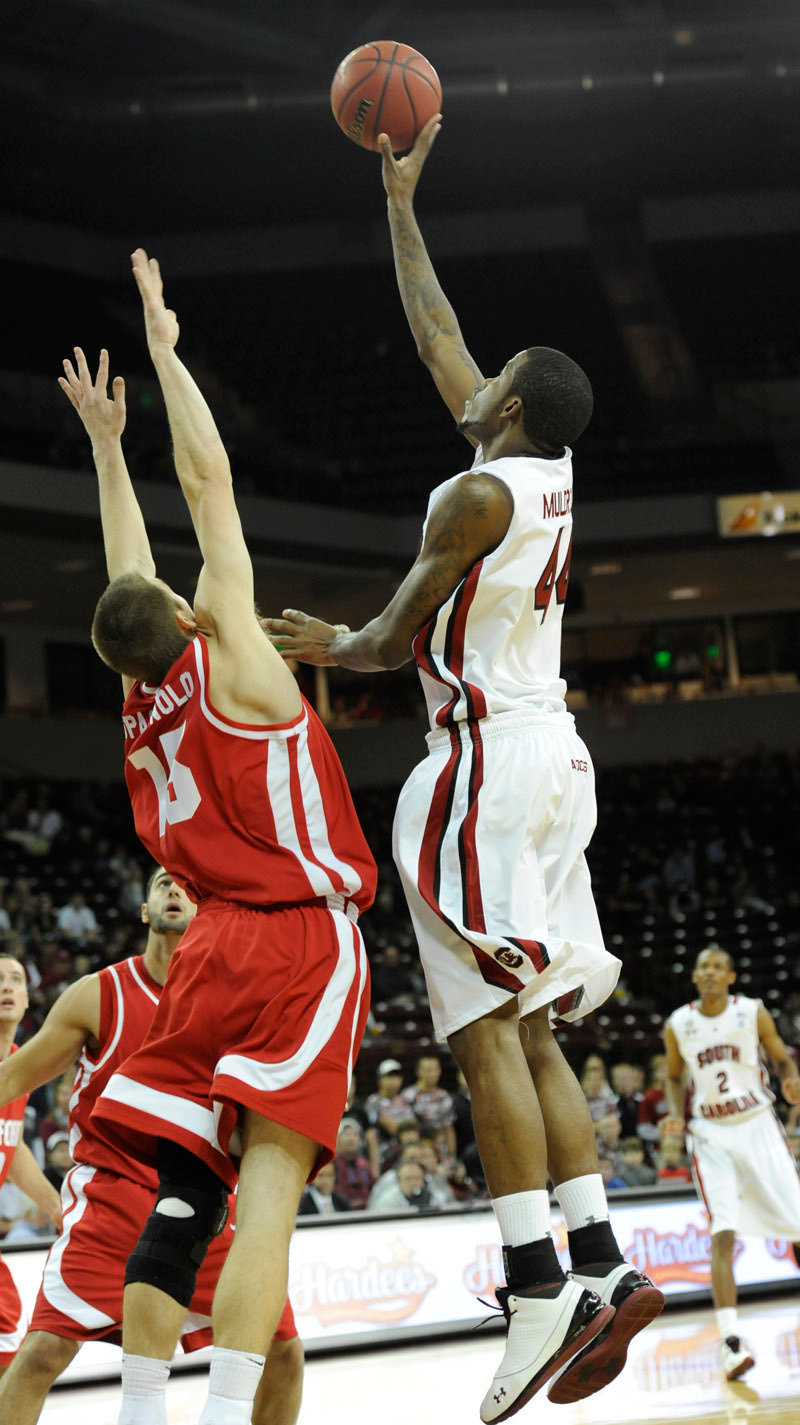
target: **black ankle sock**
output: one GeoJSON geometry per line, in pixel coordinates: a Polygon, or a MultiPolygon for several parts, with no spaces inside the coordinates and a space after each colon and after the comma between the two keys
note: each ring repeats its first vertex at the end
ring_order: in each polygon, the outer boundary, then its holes
{"type": "Polygon", "coordinates": [[[565,1278],[557,1257],[551,1236],[530,1243],[515,1247],[503,1246],[503,1258],[507,1284],[511,1290],[527,1287],[545,1285],[560,1288],[565,1278]]]}
{"type": "Polygon", "coordinates": [[[573,1270],[580,1270],[584,1265],[602,1263],[611,1264],[624,1261],[608,1219],[568,1232],[568,1243],[573,1270]]]}

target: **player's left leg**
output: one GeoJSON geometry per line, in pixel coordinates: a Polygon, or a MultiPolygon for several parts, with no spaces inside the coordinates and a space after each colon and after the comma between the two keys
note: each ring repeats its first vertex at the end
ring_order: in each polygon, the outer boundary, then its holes
{"type": "Polygon", "coordinates": [[[161,1138],[158,1147],[159,1193],[138,1242],[127,1262],[123,1303],[122,1401],[118,1425],[166,1425],[166,1387],[170,1365],[196,1285],[197,1274],[211,1241],[222,1229],[227,1213],[227,1187],[207,1165],[181,1145],[161,1138]]]}
{"type": "Polygon", "coordinates": [[[539,1102],[545,1128],[549,1172],[566,1221],[572,1268],[569,1276],[615,1308],[615,1316],[604,1337],[572,1362],[548,1397],[558,1403],[574,1402],[597,1390],[615,1378],[624,1367],[629,1340],[653,1320],[663,1308],[664,1296],[647,1277],[625,1262],[613,1232],[597,1156],[595,1134],[585,1097],[552,1032],[546,1005],[524,1017],[519,1025],[521,1042],[539,1102]]]}
{"type": "Polygon", "coordinates": [[[220,1276],[213,1307],[214,1344],[209,1381],[209,1396],[199,1425],[214,1425],[223,1418],[226,1425],[249,1425],[254,1397],[264,1368],[266,1352],[282,1312],[286,1296],[289,1245],[301,1192],[319,1155],[319,1144],[246,1108],[242,1126],[243,1145],[237,1198],[235,1238],[220,1276]]]}
{"type": "Polygon", "coordinates": [[[569,1363],[613,1318],[613,1308],[602,1305],[594,1293],[566,1280],[557,1258],[550,1230],[550,1211],[547,1190],[547,1148],[541,1111],[520,1042],[516,1000],[511,1000],[504,1006],[469,1023],[450,1036],[448,1041],[469,1085],[476,1140],[502,1237],[507,1286],[496,1291],[508,1324],[506,1351],[480,1409],[483,1422],[499,1422],[515,1412],[539,1389],[548,1383],[550,1396],[569,1363]]]}
{"type": "Polygon", "coordinates": [[[302,1398],[304,1363],[304,1350],[299,1336],[285,1340],[273,1340],[255,1397],[252,1410],[252,1425],[295,1425],[299,1415],[302,1398]]]}
{"type": "Polygon", "coordinates": [[[733,1269],[735,1234],[733,1230],[720,1230],[711,1235],[711,1274],[712,1292],[721,1339],[721,1351],[722,1363],[727,1379],[736,1380],[754,1365],[754,1358],[739,1333],[737,1311],[737,1291],[733,1269]]]}
{"type": "Polygon", "coordinates": [[[6,1369],[0,1387],[0,1421],[13,1422],[13,1425],[36,1425],[51,1386],[74,1358],[80,1348],[80,1342],[37,1330],[28,1333],[14,1359],[6,1369]]]}

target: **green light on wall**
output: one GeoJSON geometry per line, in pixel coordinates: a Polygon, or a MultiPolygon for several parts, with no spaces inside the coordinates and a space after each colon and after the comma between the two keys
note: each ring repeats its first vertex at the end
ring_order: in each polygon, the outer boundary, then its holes
{"type": "Polygon", "coordinates": [[[672,654],[668,649],[657,650],[654,654],[654,664],[660,669],[668,669],[672,661],[672,654]]]}

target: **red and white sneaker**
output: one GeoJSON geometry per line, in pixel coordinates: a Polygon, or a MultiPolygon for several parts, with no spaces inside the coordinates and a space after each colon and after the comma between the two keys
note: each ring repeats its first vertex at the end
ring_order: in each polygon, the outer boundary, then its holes
{"type": "Polygon", "coordinates": [[[740,1336],[732,1335],[723,1340],[720,1346],[723,1369],[728,1380],[736,1380],[755,1365],[755,1359],[740,1336]]]}
{"type": "Polygon", "coordinates": [[[568,1278],[588,1290],[595,1292],[604,1304],[614,1307],[614,1316],[606,1332],[577,1356],[547,1393],[553,1403],[571,1403],[581,1400],[603,1388],[619,1374],[625,1365],[629,1340],[658,1316],[665,1303],[664,1294],[645,1276],[626,1262],[612,1264],[603,1272],[601,1264],[592,1265],[592,1269],[568,1273],[568,1278]]]}
{"type": "Polygon", "coordinates": [[[541,1387],[559,1376],[576,1354],[611,1324],[614,1313],[613,1307],[603,1304],[594,1293],[567,1279],[556,1296],[541,1295],[534,1287],[513,1292],[507,1288],[497,1288],[496,1295],[506,1318],[508,1333],[505,1354],[480,1408],[480,1419],[487,1425],[505,1420],[520,1410],[541,1387]]]}

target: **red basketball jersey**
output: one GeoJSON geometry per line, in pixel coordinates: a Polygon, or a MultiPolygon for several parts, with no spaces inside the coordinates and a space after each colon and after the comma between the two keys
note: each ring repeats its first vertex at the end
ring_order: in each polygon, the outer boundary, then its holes
{"type": "Polygon", "coordinates": [[[150,1027],[162,989],[145,968],[144,956],[140,955],[98,971],[100,998],[99,1048],[94,1052],[84,1045],[70,1101],[70,1149],[73,1160],[132,1179],[156,1191],[158,1183],[157,1171],[120,1151],[96,1134],[91,1119],[92,1109],[111,1076],[143,1041],[150,1027]]]}
{"type": "MultiPolygon", "coordinates": [[[[0,1187],[5,1182],[12,1162],[15,1150],[22,1137],[24,1117],[29,1095],[24,1094],[0,1109],[0,1187]]],[[[12,1044],[11,1053],[15,1053],[18,1045],[12,1044]]]]}
{"type": "Polygon", "coordinates": [[[306,901],[341,893],[364,911],[373,901],[377,871],[359,824],[336,752],[320,721],[305,700],[299,717],[287,724],[264,726],[235,723],[215,710],[208,697],[209,663],[205,639],[198,635],[174,663],[160,688],[134,683],[124,704],[125,772],[138,836],[156,861],[166,866],[195,900],[212,895],[254,906],[306,901]]]}

